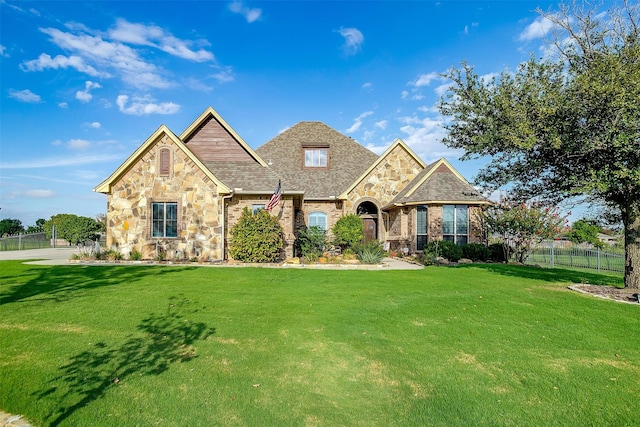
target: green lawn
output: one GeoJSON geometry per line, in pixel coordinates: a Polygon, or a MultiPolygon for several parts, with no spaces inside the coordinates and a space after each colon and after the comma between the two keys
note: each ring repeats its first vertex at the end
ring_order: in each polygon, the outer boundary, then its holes
{"type": "Polygon", "coordinates": [[[569,283],[584,282],[621,285],[621,278],[564,270],[549,270],[501,265],[430,267],[420,271],[343,271],[288,269],[124,266],[33,266],[7,260],[0,263],[0,410],[22,414],[36,425],[98,426],[207,425],[276,426],[417,426],[498,426],[614,426],[637,425],[640,389],[640,307],[598,299],[566,290],[569,283]]]}

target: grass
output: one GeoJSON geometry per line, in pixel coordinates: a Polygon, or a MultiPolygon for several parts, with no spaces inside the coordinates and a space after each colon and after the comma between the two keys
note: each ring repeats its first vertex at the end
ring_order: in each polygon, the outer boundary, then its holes
{"type": "Polygon", "coordinates": [[[38,426],[209,425],[391,426],[526,425],[637,425],[637,403],[640,398],[640,307],[596,299],[566,290],[569,283],[584,282],[621,286],[621,278],[566,270],[549,270],[503,265],[476,265],[453,268],[431,267],[421,271],[345,271],[286,269],[119,266],[38,266],[3,260],[0,267],[0,409],[23,415],[38,426]]]}

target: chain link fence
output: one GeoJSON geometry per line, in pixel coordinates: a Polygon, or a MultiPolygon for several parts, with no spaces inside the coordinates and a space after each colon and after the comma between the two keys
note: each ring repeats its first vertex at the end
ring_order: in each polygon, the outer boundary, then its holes
{"type": "Polygon", "coordinates": [[[51,247],[51,240],[47,238],[45,232],[37,232],[39,233],[22,234],[0,238],[0,251],[24,250],[29,249],[38,249],[51,247]]]}

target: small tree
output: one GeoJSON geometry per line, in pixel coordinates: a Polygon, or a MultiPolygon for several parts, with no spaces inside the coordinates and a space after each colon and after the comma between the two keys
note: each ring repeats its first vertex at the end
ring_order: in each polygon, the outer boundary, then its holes
{"type": "Polygon", "coordinates": [[[558,208],[547,207],[536,201],[531,201],[527,203],[517,203],[505,197],[499,203],[489,206],[480,215],[489,235],[496,234],[501,237],[506,261],[510,258],[512,250],[516,262],[524,262],[534,245],[548,239],[554,238],[566,225],[566,218],[560,215],[558,208]]]}
{"type": "Polygon", "coordinates": [[[57,238],[65,239],[71,244],[78,244],[90,240],[94,241],[99,239],[101,233],[105,229],[104,225],[92,218],[70,214],[59,214],[52,216],[50,220],[44,223],[43,227],[49,238],[52,238],[52,230],[55,225],[57,238]]]}
{"type": "Polygon", "coordinates": [[[574,222],[567,235],[570,240],[575,243],[589,243],[597,247],[602,247],[603,243],[599,240],[597,236],[601,229],[595,222],[584,219],[581,219],[574,222]]]}
{"type": "Polygon", "coordinates": [[[46,219],[41,218],[37,220],[36,219],[35,225],[31,226],[28,227],[26,231],[28,233],[40,233],[45,231],[44,228],[44,224],[46,223],[46,219]]]}
{"type": "Polygon", "coordinates": [[[278,219],[265,210],[258,210],[254,215],[250,209],[245,207],[239,220],[230,230],[231,239],[229,246],[229,254],[233,259],[244,262],[273,262],[277,260],[283,247],[283,231],[278,219]]]}
{"type": "Polygon", "coordinates": [[[24,228],[20,220],[16,219],[4,219],[0,221],[0,236],[8,235],[12,235],[20,233],[24,231],[24,228]]]}
{"type": "Polygon", "coordinates": [[[335,224],[332,230],[334,237],[334,244],[340,246],[342,250],[352,247],[363,240],[364,236],[364,227],[362,219],[358,215],[352,214],[347,214],[349,215],[342,216],[335,224]]]}
{"type": "Polygon", "coordinates": [[[296,246],[300,255],[310,260],[315,260],[321,255],[325,249],[327,242],[326,231],[317,226],[313,226],[309,227],[303,227],[298,230],[298,237],[296,241],[296,246]]]}

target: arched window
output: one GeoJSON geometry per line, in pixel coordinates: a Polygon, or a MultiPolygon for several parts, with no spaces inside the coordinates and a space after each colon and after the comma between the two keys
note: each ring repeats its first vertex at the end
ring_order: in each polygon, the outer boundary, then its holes
{"type": "Polygon", "coordinates": [[[159,170],[161,175],[165,176],[170,175],[171,169],[171,154],[169,149],[165,148],[160,150],[159,170]]]}
{"type": "Polygon", "coordinates": [[[327,214],[322,212],[313,212],[309,214],[308,219],[308,225],[309,227],[316,226],[326,231],[327,229],[327,214]]]}

